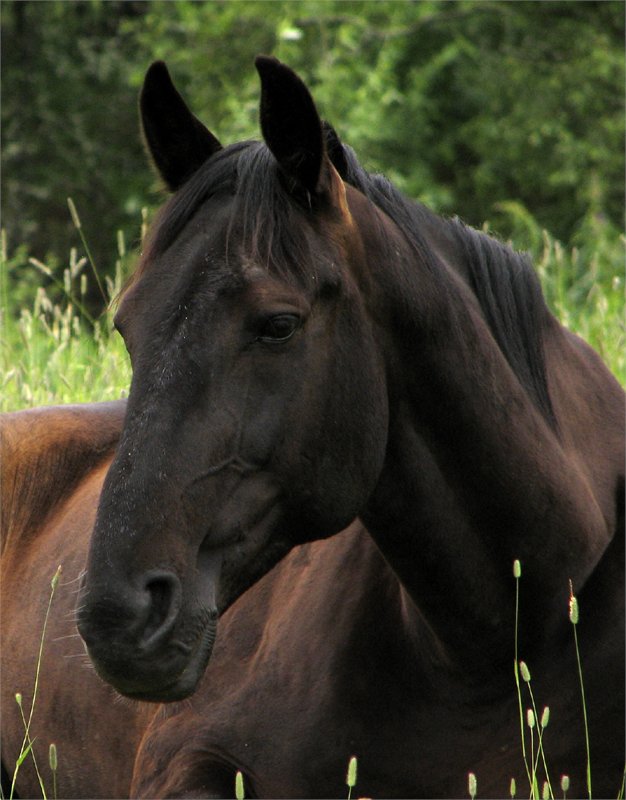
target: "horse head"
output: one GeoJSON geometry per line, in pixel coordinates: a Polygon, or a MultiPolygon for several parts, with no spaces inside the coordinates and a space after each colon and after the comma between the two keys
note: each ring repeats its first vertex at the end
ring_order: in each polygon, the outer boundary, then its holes
{"type": "Polygon", "coordinates": [[[334,535],[357,516],[376,483],[385,457],[388,404],[381,336],[370,308],[363,264],[367,248],[354,216],[360,210],[369,226],[385,224],[360,195],[349,204],[341,176],[344,154],[334,131],[322,123],[308,89],[292,71],[274,59],[260,56],[256,63],[261,80],[260,119],[264,142],[243,142],[225,148],[188,109],[160,61],[147,72],[140,103],[143,133],[155,166],[173,194],[157,220],[136,273],[119,306],[115,322],[127,345],[134,370],[122,437],[101,496],[79,606],[79,629],[98,672],[121,692],[136,699],[175,700],[192,694],[209,660],[219,615],[298,543],[334,535]]]}

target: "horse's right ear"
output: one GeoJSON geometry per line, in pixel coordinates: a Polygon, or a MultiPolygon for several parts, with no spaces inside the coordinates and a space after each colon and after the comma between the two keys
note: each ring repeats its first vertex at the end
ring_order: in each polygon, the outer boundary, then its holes
{"type": "Polygon", "coordinates": [[[159,173],[170,190],[175,191],[212,155],[221,149],[221,144],[199,120],[193,115],[174,86],[166,66],[161,60],[152,64],[146,74],[140,97],[140,110],[142,129],[148,150],[159,173]]]}

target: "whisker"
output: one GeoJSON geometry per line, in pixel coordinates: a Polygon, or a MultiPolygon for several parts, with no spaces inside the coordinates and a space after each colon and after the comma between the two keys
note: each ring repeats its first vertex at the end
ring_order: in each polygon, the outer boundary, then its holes
{"type": "Polygon", "coordinates": [[[63,582],[60,583],[61,586],[68,586],[81,580],[84,575],[86,574],[86,570],[84,569],[79,572],[79,573],[76,578],[63,582]]]}
{"type": "Polygon", "coordinates": [[[74,638],[80,638],[80,635],[77,631],[73,633],[57,637],[51,641],[55,642],[58,642],[69,639],[74,638]]]}

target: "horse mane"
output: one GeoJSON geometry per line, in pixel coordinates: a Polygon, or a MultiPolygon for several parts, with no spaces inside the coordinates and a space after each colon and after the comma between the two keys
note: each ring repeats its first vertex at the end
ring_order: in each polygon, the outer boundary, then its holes
{"type": "MultiPolygon", "coordinates": [[[[543,340],[547,310],[539,281],[528,256],[517,252],[492,237],[468,227],[459,220],[439,217],[421,204],[408,199],[385,176],[369,173],[361,166],[352,149],[340,143],[331,127],[325,124],[324,129],[329,153],[342,178],[365,195],[396,224],[410,243],[422,263],[435,274],[442,274],[441,263],[423,235],[425,224],[438,226],[457,243],[463,256],[469,286],[475,295],[492,335],[513,371],[549,424],[556,430],[556,420],[548,390],[543,340]]],[[[212,196],[227,195],[236,200],[232,218],[242,225],[247,254],[283,279],[310,286],[312,260],[307,239],[302,234],[301,216],[306,204],[287,189],[272,154],[263,142],[245,141],[228,147],[209,158],[170,199],[161,210],[137,271],[141,272],[148,261],[167,250],[200,207],[212,196]]]]}
{"type": "Polygon", "coordinates": [[[548,388],[543,338],[548,312],[540,283],[529,256],[516,251],[494,238],[471,228],[457,218],[449,219],[438,216],[421,204],[407,198],[383,175],[366,173],[351,148],[344,145],[339,156],[336,135],[330,126],[325,126],[329,152],[345,181],[363,193],[400,228],[425,266],[434,273],[441,272],[441,263],[427,242],[422,231],[426,225],[438,227],[456,242],[463,256],[468,283],[476,297],[490,331],[512,370],[548,423],[556,430],[557,424],[548,388]]]}
{"type": "Polygon", "coordinates": [[[264,143],[250,140],[231,145],[211,156],[166,203],[159,213],[138,268],[139,273],[152,258],[162,254],[169,248],[202,205],[213,196],[230,196],[234,201],[231,226],[238,222],[242,227],[242,240],[248,257],[257,261],[274,274],[287,281],[299,281],[301,285],[309,285],[312,277],[310,267],[311,262],[310,243],[302,233],[302,220],[298,219],[306,205],[305,201],[294,203],[292,194],[287,190],[273,155],[264,143]]]}

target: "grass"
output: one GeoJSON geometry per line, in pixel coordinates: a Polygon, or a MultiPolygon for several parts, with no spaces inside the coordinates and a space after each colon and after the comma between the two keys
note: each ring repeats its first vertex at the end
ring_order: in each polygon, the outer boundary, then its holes
{"type": "MultiPolygon", "coordinates": [[[[62,569],[60,565],[51,580],[49,598],[42,629],[37,659],[32,698],[27,718],[24,710],[21,693],[16,693],[15,698],[20,710],[24,731],[20,752],[16,761],[10,788],[9,800],[14,797],[16,781],[22,764],[29,758],[31,759],[36,773],[43,800],[47,800],[45,785],[38,766],[34,748],[34,742],[30,733],[32,720],[35,710],[39,684],[40,673],[47,626],[53,599],[62,569]]],[[[56,745],[52,742],[49,746],[49,763],[53,776],[53,790],[52,797],[56,799],[57,795],[56,776],[58,763],[56,745]]]]}
{"type": "Polygon", "coordinates": [[[622,385],[626,385],[626,330],[624,318],[624,237],[617,240],[609,253],[602,250],[583,256],[577,248],[566,251],[559,242],[543,232],[543,248],[534,261],[548,304],[562,324],[588,342],[600,355],[622,385]]]}
{"type": "Polygon", "coordinates": [[[120,253],[113,279],[105,278],[103,290],[107,297],[107,310],[96,320],[87,309],[88,281],[85,270],[87,259],[77,257],[76,251],[72,250],[61,280],[56,279],[52,269],[39,260],[18,255],[11,259],[7,256],[5,240],[3,235],[0,263],[0,412],[44,405],[111,400],[124,396],[130,383],[131,372],[129,360],[121,336],[114,335],[112,323],[115,299],[121,290],[127,267],[123,238],[117,237],[120,253]],[[8,298],[9,275],[16,273],[39,277],[40,281],[29,304],[19,307],[8,298]]]}

